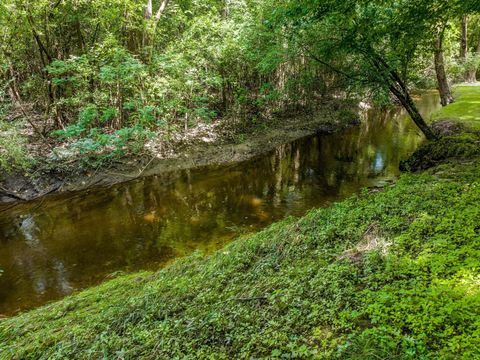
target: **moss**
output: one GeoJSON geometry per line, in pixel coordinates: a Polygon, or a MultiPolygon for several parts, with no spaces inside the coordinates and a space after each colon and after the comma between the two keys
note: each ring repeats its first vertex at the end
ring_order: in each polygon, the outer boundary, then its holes
{"type": "Polygon", "coordinates": [[[455,102],[441,109],[432,115],[433,122],[432,127],[435,132],[439,136],[439,140],[429,142],[420,147],[408,160],[401,162],[400,167],[403,171],[415,171],[427,169],[448,159],[463,159],[472,157],[480,154],[480,86],[470,85],[462,85],[455,87],[455,102]]]}
{"type": "Polygon", "coordinates": [[[400,167],[402,171],[415,171],[427,169],[447,159],[462,159],[469,158],[473,156],[480,155],[480,136],[476,133],[466,132],[459,135],[446,136],[439,138],[439,140],[428,142],[415,151],[409,159],[401,162],[400,167]]]}
{"type": "Polygon", "coordinates": [[[328,208],[313,211],[301,219],[287,219],[261,232],[241,239],[207,258],[198,254],[179,261],[156,273],[135,274],[119,278],[42,308],[0,322],[0,358],[58,359],[63,358],[192,358],[348,358],[412,358],[479,358],[480,322],[480,240],[478,225],[480,221],[480,159],[463,162],[447,162],[420,174],[404,174],[397,184],[381,192],[366,192],[328,208]]]}

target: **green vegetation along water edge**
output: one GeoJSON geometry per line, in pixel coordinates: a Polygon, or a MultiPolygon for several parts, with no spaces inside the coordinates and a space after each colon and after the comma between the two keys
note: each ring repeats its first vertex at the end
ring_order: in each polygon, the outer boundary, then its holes
{"type": "Polygon", "coordinates": [[[480,159],[472,153],[450,154],[435,166],[421,172],[404,174],[395,185],[373,191],[366,190],[358,195],[327,208],[314,210],[301,219],[289,218],[253,235],[242,238],[208,257],[197,254],[178,261],[156,273],[140,273],[118,278],[50,305],[0,322],[0,358],[86,358],[90,357],[123,358],[346,358],[353,359],[386,358],[416,359],[423,358],[475,358],[480,356],[480,276],[479,272],[480,236],[478,225],[480,221],[480,159]]]}
{"type": "Polygon", "coordinates": [[[122,181],[142,174],[156,160],[186,155],[182,147],[198,143],[247,144],[255,131],[282,128],[282,119],[300,116],[338,107],[341,102],[390,104],[395,101],[407,111],[420,131],[429,139],[436,138],[412,99],[412,90],[438,87],[442,106],[454,101],[449,87],[452,82],[475,82],[480,62],[480,6],[477,0],[442,0],[374,1],[363,3],[353,0],[334,1],[288,0],[178,0],[113,0],[43,1],[3,0],[0,5],[0,180],[0,200],[20,201],[54,192],[122,181]]]}
{"type": "MultiPolygon", "coordinates": [[[[329,100],[318,109],[312,112],[285,117],[279,116],[260,122],[241,126],[236,122],[218,122],[209,126],[200,126],[182,135],[179,139],[145,144],[146,148],[141,153],[135,154],[129,153],[113,161],[85,164],[92,158],[70,157],[54,160],[42,153],[36,154],[38,162],[25,173],[14,171],[0,175],[0,204],[32,200],[54,193],[79,191],[100,186],[108,186],[142,177],[161,174],[169,171],[196,168],[203,166],[234,164],[268,152],[283,144],[317,133],[332,133],[358,124],[360,118],[358,107],[353,101],[329,100]]],[[[4,160],[4,166],[15,163],[12,157],[25,155],[18,146],[26,141],[9,127],[2,128],[0,122],[0,143],[9,154],[4,160]]]]}
{"type": "Polygon", "coordinates": [[[480,140],[479,136],[480,124],[480,86],[477,84],[466,84],[455,86],[455,102],[441,109],[433,114],[431,118],[433,122],[432,127],[435,132],[439,135],[439,139],[427,143],[422,146],[407,160],[401,163],[400,167],[404,170],[408,170],[413,171],[422,169],[426,169],[449,158],[459,158],[480,155],[480,140]]]}
{"type": "MultiPolygon", "coordinates": [[[[288,139],[303,131],[301,123],[285,124],[281,120],[325,111],[334,131],[338,120],[354,120],[350,110],[360,104],[401,105],[426,141],[402,166],[404,173],[396,184],[364,191],[331,207],[313,210],[301,218],[289,218],[239,240],[207,256],[196,254],[174,262],[160,271],[123,276],[35,310],[0,321],[0,359],[23,358],[211,358],[435,359],[480,358],[480,212],[479,89],[476,82],[480,67],[480,1],[474,0],[109,0],[41,1],[1,0],[0,5],[0,197],[17,202],[63,189],[70,174],[82,186],[93,186],[106,168],[137,176],[144,175],[156,159],[183,156],[194,165],[211,157],[230,161],[230,143],[239,148],[239,158],[264,147],[271,139],[288,139]],[[430,123],[412,99],[416,90],[436,88],[443,108],[430,123]],[[214,154],[189,146],[196,143],[220,145],[214,154]],[[281,133],[270,139],[269,131],[281,133]]],[[[13,232],[27,230],[22,239],[38,245],[35,222],[30,215],[16,220],[13,232]]],[[[18,247],[7,257],[31,270],[33,263],[18,247]]],[[[17,244],[7,228],[0,243],[17,244]]],[[[121,231],[121,227],[109,228],[105,221],[97,230],[121,231]]],[[[60,275],[68,274],[61,262],[54,264],[60,275]]],[[[35,284],[43,292],[45,276],[35,284]]],[[[61,219],[48,219],[54,229],[61,219]]],[[[52,260],[40,251],[42,262],[52,260]]],[[[155,212],[141,218],[155,219],[155,212]]],[[[60,243],[65,238],[51,236],[60,243]]]]}
{"type": "Polygon", "coordinates": [[[433,120],[438,121],[445,121],[449,120],[458,124],[460,123],[472,130],[480,131],[480,86],[478,84],[463,84],[454,87],[455,102],[435,113],[432,117],[433,120]]]}

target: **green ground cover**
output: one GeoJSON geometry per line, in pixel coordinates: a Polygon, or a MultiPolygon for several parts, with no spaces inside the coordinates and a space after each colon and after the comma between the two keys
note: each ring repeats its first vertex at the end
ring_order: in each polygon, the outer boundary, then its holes
{"type": "Polygon", "coordinates": [[[0,353],[2,359],[21,358],[222,358],[240,357],[307,358],[421,358],[474,358],[480,356],[480,206],[480,161],[475,159],[461,163],[446,163],[424,173],[404,175],[394,187],[372,194],[366,192],[328,208],[313,211],[301,219],[288,219],[254,235],[238,240],[210,257],[190,256],[156,273],[142,273],[119,278],[42,308],[0,322],[0,353]]]}
{"type": "MultiPolygon", "coordinates": [[[[431,151],[444,147],[445,153],[435,166],[420,173],[404,174],[394,186],[388,186],[381,191],[364,191],[358,195],[327,208],[314,210],[300,219],[286,219],[258,233],[240,239],[210,256],[194,255],[178,261],[156,273],[140,273],[121,277],[44,307],[0,322],[0,358],[58,359],[62,358],[149,359],[189,358],[228,359],[232,358],[407,359],[480,359],[480,159],[477,155],[478,136],[470,131],[453,140],[427,144],[431,151]],[[469,151],[456,151],[466,145],[469,151]]],[[[453,107],[469,98],[463,109],[471,109],[476,103],[477,96],[461,97],[453,107]]],[[[476,124],[476,119],[461,114],[456,117],[469,124],[476,124]]],[[[441,113],[455,112],[446,108],[441,113]]]]}
{"type": "Polygon", "coordinates": [[[401,163],[402,170],[414,171],[427,169],[440,163],[448,159],[465,159],[480,155],[480,85],[459,85],[455,87],[455,102],[433,113],[430,119],[435,132],[440,135],[438,140],[428,142],[423,145],[407,160],[401,163]]]}
{"type": "Polygon", "coordinates": [[[432,116],[433,120],[441,120],[443,119],[460,121],[461,122],[473,130],[480,130],[480,85],[476,84],[477,85],[459,85],[454,88],[454,92],[455,102],[446,107],[443,108],[432,116]]]}

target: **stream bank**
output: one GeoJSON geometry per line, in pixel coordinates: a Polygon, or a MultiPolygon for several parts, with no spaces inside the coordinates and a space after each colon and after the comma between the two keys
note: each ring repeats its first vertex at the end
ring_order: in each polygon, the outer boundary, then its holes
{"type": "Polygon", "coordinates": [[[0,358],[80,358],[93,357],[154,358],[325,358],[479,358],[478,337],[480,330],[479,234],[480,212],[480,158],[470,153],[457,157],[454,151],[446,150],[452,157],[439,159],[433,168],[415,173],[403,174],[394,185],[360,193],[328,207],[313,210],[303,217],[285,219],[255,234],[245,236],[206,257],[198,253],[178,260],[157,272],[140,272],[122,276],[49,305],[9,319],[0,320],[0,358]]]}
{"type": "Polygon", "coordinates": [[[42,165],[28,174],[17,173],[9,174],[0,174],[0,205],[33,200],[55,193],[64,193],[80,191],[98,187],[103,187],[171,171],[189,169],[205,166],[218,166],[237,163],[268,152],[283,144],[314,134],[328,134],[359,123],[358,109],[343,102],[330,102],[312,114],[300,114],[296,116],[272,118],[258,125],[240,126],[230,123],[225,126],[200,126],[167,143],[154,141],[146,146],[151,149],[140,156],[126,157],[106,166],[84,168],[78,159],[65,160],[59,163],[47,162],[44,158],[42,165]]]}
{"type": "MultiPolygon", "coordinates": [[[[329,134],[321,133],[282,144],[271,151],[242,162],[220,166],[207,166],[166,172],[107,187],[102,187],[74,193],[55,194],[38,200],[19,204],[3,211],[0,217],[0,266],[5,271],[0,278],[0,314],[10,315],[61,298],[81,289],[100,283],[114,274],[144,270],[155,270],[193,252],[212,253],[239,236],[261,230],[273,222],[292,216],[300,217],[313,208],[324,207],[347,198],[365,188],[383,189],[399,177],[399,162],[409,156],[425,139],[405,113],[397,109],[386,110],[371,109],[362,124],[329,134]]],[[[439,106],[437,94],[426,94],[417,103],[426,117],[439,106]]]]}
{"type": "Polygon", "coordinates": [[[98,357],[147,358],[230,358],[234,357],[277,358],[392,358],[433,358],[479,358],[478,337],[480,331],[479,242],[480,161],[475,158],[445,163],[423,173],[403,175],[397,184],[382,191],[353,197],[325,209],[317,209],[300,219],[287,219],[259,232],[236,241],[210,256],[193,255],[177,261],[159,272],[143,272],[121,277],[44,307],[10,319],[0,320],[0,358],[75,358],[98,357]]]}

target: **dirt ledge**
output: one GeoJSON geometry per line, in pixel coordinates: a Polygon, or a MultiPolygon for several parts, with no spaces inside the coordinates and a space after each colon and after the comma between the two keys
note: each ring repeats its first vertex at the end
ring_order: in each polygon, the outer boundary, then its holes
{"type": "Polygon", "coordinates": [[[283,144],[308,136],[320,133],[331,133],[359,123],[358,117],[341,118],[340,114],[346,114],[329,108],[312,115],[303,115],[290,118],[280,118],[270,122],[266,127],[261,129],[257,128],[245,134],[246,141],[237,142],[220,134],[214,142],[193,141],[189,144],[176,144],[173,152],[158,159],[154,153],[147,154],[134,158],[126,158],[110,167],[96,170],[82,170],[76,162],[69,164],[67,168],[60,171],[37,172],[34,177],[20,174],[4,175],[0,183],[0,205],[11,205],[15,203],[35,200],[51,194],[80,191],[97,187],[103,187],[175,170],[188,169],[205,166],[225,165],[240,162],[268,152],[283,144]]]}

